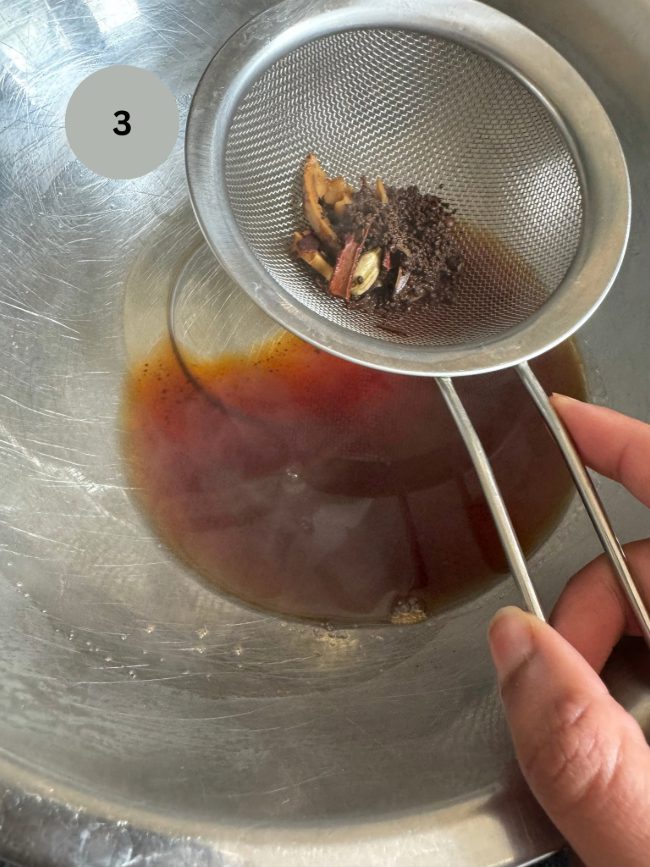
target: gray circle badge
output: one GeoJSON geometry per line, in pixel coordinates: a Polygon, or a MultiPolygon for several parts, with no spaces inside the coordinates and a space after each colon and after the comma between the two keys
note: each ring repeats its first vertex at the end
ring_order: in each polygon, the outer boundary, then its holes
{"type": "Polygon", "coordinates": [[[128,179],[145,175],[161,164],[170,153],[178,135],[178,109],[174,96],[155,74],[142,68],[117,64],[98,71],[85,78],[77,87],[70,98],[66,111],[65,126],[69,145],[79,160],[98,175],[113,179],[128,179]]]}

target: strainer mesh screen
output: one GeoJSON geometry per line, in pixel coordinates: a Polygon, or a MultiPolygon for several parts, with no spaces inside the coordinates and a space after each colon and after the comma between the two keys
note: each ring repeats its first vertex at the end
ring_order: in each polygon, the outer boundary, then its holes
{"type": "Polygon", "coordinates": [[[576,252],[582,224],[582,195],[576,167],[563,136],[543,104],[507,70],[486,57],[456,43],[415,32],[390,29],[365,29],[336,33],[308,43],[274,63],[252,85],[235,114],[226,148],[226,180],[233,214],[244,237],[269,274],[309,310],[356,332],[404,344],[449,346],[497,337],[535,312],[560,283],[576,252]],[[467,263],[453,303],[417,309],[403,316],[398,329],[386,332],[382,314],[348,310],[339,302],[326,296],[303,266],[291,258],[287,250],[292,230],[303,225],[300,174],[305,155],[314,150],[330,175],[342,174],[357,186],[359,175],[380,176],[391,185],[417,184],[422,191],[435,192],[442,183],[441,195],[456,209],[467,263]]]}

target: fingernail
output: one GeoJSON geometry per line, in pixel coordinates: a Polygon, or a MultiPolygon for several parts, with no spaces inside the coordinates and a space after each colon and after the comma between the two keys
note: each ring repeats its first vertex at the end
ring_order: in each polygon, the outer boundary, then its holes
{"type": "Polygon", "coordinates": [[[565,394],[553,392],[550,396],[551,401],[556,404],[565,404],[582,403],[584,402],[565,394]]]}
{"type": "Polygon", "coordinates": [[[530,616],[515,606],[508,606],[498,611],[489,625],[488,634],[490,649],[500,684],[506,679],[527,660],[533,656],[535,648],[531,626],[530,616]]]}

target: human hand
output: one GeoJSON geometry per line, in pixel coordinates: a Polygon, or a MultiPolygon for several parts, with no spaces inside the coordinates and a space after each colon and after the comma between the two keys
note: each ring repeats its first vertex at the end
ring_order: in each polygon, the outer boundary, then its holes
{"type": "MultiPolygon", "coordinates": [[[[598,674],[622,634],[639,635],[639,628],[604,555],[581,570],[568,584],[557,604],[551,621],[555,629],[512,606],[497,613],[490,626],[489,642],[519,763],[528,784],[549,817],[588,867],[650,867],[650,749],[638,724],[609,694],[598,674]]],[[[605,408],[589,405],[561,396],[554,396],[553,403],[569,430],[586,464],[620,483],[650,508],[650,426],[605,408]]],[[[625,546],[627,554],[646,601],[650,600],[650,539],[625,546]]]]}

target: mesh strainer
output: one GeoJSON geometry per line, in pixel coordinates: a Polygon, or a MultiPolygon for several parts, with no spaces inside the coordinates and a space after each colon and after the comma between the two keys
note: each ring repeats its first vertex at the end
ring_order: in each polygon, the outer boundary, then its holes
{"type": "Polygon", "coordinates": [[[449,377],[516,366],[561,447],[594,524],[650,642],[650,619],[628,571],[624,555],[572,444],[526,362],[569,336],[588,318],[606,294],[619,268],[628,235],[630,202],[627,173],[620,145],[605,112],[587,85],[557,52],[517,22],[473,0],[326,0],[288,1],[266,11],[235,34],[212,60],[200,82],[191,107],[186,138],[187,171],[194,207],[206,238],[232,277],[265,311],[298,336],[349,360],[394,372],[435,376],[475,462],[514,574],[530,609],[543,616],[522,554],[484,452],[449,377]],[[435,191],[442,182],[445,197],[458,211],[466,264],[453,304],[402,314],[397,327],[387,331],[381,313],[347,309],[324,293],[289,254],[287,240],[302,219],[300,178],[304,156],[316,151],[326,171],[355,181],[361,175],[380,176],[391,185],[417,184],[423,191],[435,191]]]}

